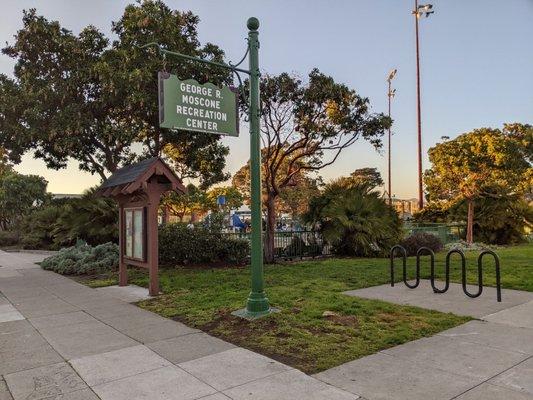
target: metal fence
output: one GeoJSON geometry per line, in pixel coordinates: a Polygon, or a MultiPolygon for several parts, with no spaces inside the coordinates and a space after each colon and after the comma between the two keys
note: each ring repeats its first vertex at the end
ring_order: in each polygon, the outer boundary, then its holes
{"type": "MultiPolygon", "coordinates": [[[[274,257],[277,259],[297,259],[323,257],[332,255],[332,246],[323,238],[321,233],[316,231],[307,230],[303,231],[276,231],[274,235],[274,257]]],[[[444,244],[457,241],[464,236],[465,227],[461,225],[430,223],[406,223],[404,226],[406,236],[418,232],[425,232],[438,236],[444,244]]],[[[225,235],[236,238],[251,240],[251,233],[247,232],[229,232],[225,235]]],[[[263,231],[263,240],[266,234],[263,231]]]]}
{"type": "MultiPolygon", "coordinates": [[[[320,232],[312,231],[276,231],[274,235],[274,257],[277,259],[292,259],[308,257],[312,258],[328,256],[332,255],[332,250],[331,246],[322,236],[320,232]]],[[[251,234],[242,232],[231,232],[226,235],[236,238],[251,240],[251,234]]],[[[263,232],[263,239],[265,239],[265,235],[263,232]]]]}
{"type": "Polygon", "coordinates": [[[465,226],[458,224],[432,223],[410,223],[408,222],[404,224],[404,229],[407,235],[420,232],[429,233],[439,237],[444,244],[453,242],[457,241],[465,236],[465,226]]]}

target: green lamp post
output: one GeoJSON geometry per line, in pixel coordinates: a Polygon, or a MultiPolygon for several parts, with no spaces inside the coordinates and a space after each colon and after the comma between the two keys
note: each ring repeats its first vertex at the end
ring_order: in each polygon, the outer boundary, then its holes
{"type": "MultiPolygon", "coordinates": [[[[259,83],[260,75],[258,54],[259,46],[258,34],[259,19],[252,17],[247,20],[248,34],[248,46],[249,70],[238,67],[244,60],[244,58],[236,65],[205,60],[164,49],[157,43],[149,43],[140,47],[156,46],[160,54],[167,55],[228,69],[235,73],[240,81],[239,72],[249,74],[249,106],[250,144],[251,199],[252,229],[251,252],[251,290],[245,308],[236,311],[232,314],[248,319],[252,319],[267,315],[276,310],[270,307],[269,302],[264,290],[263,263],[262,220],[261,150],[260,133],[260,92],[259,83]]],[[[172,102],[168,110],[176,110],[175,105],[170,98],[166,100],[165,93],[175,94],[177,87],[171,87],[167,92],[164,81],[160,93],[160,118],[165,112],[165,105],[161,109],[161,104],[172,102]]],[[[171,121],[160,126],[178,129],[186,129],[186,127],[179,126],[179,122],[173,122],[172,116],[167,116],[171,121]]],[[[176,77],[173,82],[180,82],[176,77]]]]}
{"type": "Polygon", "coordinates": [[[251,316],[267,312],[270,308],[269,303],[264,291],[263,262],[262,219],[262,192],[261,169],[260,118],[261,113],[260,106],[260,91],[259,82],[260,76],[258,51],[259,47],[258,33],[259,21],[256,17],[248,18],[247,25],[249,31],[248,36],[250,81],[250,112],[249,121],[250,125],[251,191],[252,237],[251,271],[252,277],[252,289],[247,302],[246,310],[251,316]]]}
{"type": "Polygon", "coordinates": [[[261,165],[260,120],[260,93],[259,82],[260,76],[258,52],[259,48],[258,32],[259,19],[252,17],[247,20],[249,55],[249,113],[250,135],[250,165],[251,187],[251,215],[252,219],[251,246],[251,291],[247,301],[246,308],[236,311],[232,314],[249,319],[257,318],[274,311],[270,306],[264,290],[263,255],[262,226],[262,198],[261,165]]]}

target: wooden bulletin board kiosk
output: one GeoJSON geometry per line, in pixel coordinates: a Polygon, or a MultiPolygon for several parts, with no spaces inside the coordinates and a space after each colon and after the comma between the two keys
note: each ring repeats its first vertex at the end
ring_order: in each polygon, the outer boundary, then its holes
{"type": "Polygon", "coordinates": [[[101,196],[114,198],[117,202],[119,207],[119,286],[127,286],[127,272],[126,265],[130,265],[147,268],[149,272],[149,294],[154,296],[159,294],[158,266],[158,211],[161,195],[171,190],[184,194],[186,190],[181,181],[161,158],[150,158],[117,170],[113,175],[102,184],[98,191],[101,196]]]}

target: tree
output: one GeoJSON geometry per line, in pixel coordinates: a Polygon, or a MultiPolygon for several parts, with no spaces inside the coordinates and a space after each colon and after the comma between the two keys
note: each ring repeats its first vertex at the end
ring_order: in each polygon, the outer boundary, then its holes
{"type": "Polygon", "coordinates": [[[187,187],[187,193],[183,194],[178,194],[174,192],[170,192],[162,198],[161,205],[165,210],[178,218],[180,222],[183,222],[185,215],[190,214],[193,216],[200,213],[206,212],[208,208],[206,192],[198,188],[193,184],[189,184],[187,187]]]}
{"type": "Polygon", "coordinates": [[[0,177],[5,174],[12,171],[12,166],[9,162],[8,158],[7,153],[4,149],[0,147],[0,177]]]}
{"type": "Polygon", "coordinates": [[[219,207],[217,201],[218,196],[225,196],[225,207],[229,209],[237,209],[243,205],[244,199],[240,191],[236,188],[232,186],[225,186],[223,187],[217,187],[213,188],[207,192],[206,199],[206,204],[208,208],[212,211],[218,211],[219,207]]]}
{"type": "Polygon", "coordinates": [[[300,174],[296,176],[295,175],[293,184],[284,188],[280,193],[279,198],[279,206],[276,206],[276,209],[286,213],[290,214],[293,220],[300,220],[303,215],[309,210],[309,199],[320,194],[320,189],[323,185],[321,177],[314,178],[308,174],[300,174]]]}
{"type": "Polygon", "coordinates": [[[11,228],[35,207],[45,202],[49,197],[46,191],[48,182],[42,177],[35,175],[24,175],[11,171],[5,173],[0,176],[0,229],[5,230],[11,228]]]}
{"type": "MultiPolygon", "coordinates": [[[[475,217],[473,222],[474,240],[486,243],[500,245],[516,244],[524,240],[525,228],[533,229],[533,207],[524,198],[521,194],[513,194],[506,196],[485,196],[476,200],[476,208],[475,217]]],[[[468,207],[466,200],[449,209],[450,219],[455,220],[466,220],[468,207]]]]}
{"type": "Polygon", "coordinates": [[[507,123],[509,124],[504,124],[502,133],[511,139],[516,141],[523,156],[527,160],[531,163],[533,163],[533,126],[529,124],[513,123],[507,123]]]}
{"type": "Polygon", "coordinates": [[[229,82],[230,74],[219,68],[162,57],[156,51],[137,47],[150,42],[159,42],[162,47],[189,55],[221,62],[225,53],[210,42],[201,47],[197,37],[198,17],[190,12],[173,11],[160,0],[149,0],[127,6],[120,20],[112,23],[112,31],[116,38],[112,41],[94,27],[88,25],[77,36],[58,23],[37,15],[34,9],[24,12],[22,29],[16,34],[14,43],[2,49],[3,53],[16,60],[13,79],[0,74],[0,146],[7,148],[11,161],[20,162],[21,155],[33,149],[35,157],[42,158],[48,167],[56,169],[64,168],[69,158],[77,160],[82,170],[99,174],[103,179],[121,165],[139,157],[166,155],[176,163],[181,177],[199,178],[206,186],[226,178],[222,171],[227,150],[220,142],[220,136],[159,128],[157,72],[165,70],[176,74],[182,78],[192,78],[202,83],[208,80],[216,84],[229,82]]]}
{"type": "Polygon", "coordinates": [[[476,201],[486,197],[501,198],[522,192],[524,188],[524,180],[527,176],[531,176],[531,168],[518,141],[505,135],[499,129],[482,128],[460,135],[456,139],[437,144],[429,150],[429,157],[432,164],[432,168],[425,172],[425,183],[427,188],[429,200],[433,202],[438,202],[446,208],[450,208],[462,202],[466,202],[467,210],[467,242],[472,244],[474,236],[474,209],[476,201]]]}
{"type": "Polygon", "coordinates": [[[391,119],[382,114],[371,114],[369,110],[369,100],[358,95],[355,91],[314,69],[310,72],[307,83],[286,73],[275,76],[263,75],[260,84],[262,109],[261,120],[261,134],[263,146],[263,175],[266,191],[265,203],[267,212],[266,247],[265,251],[267,260],[272,262],[274,254],[274,233],[276,209],[276,201],[284,188],[293,184],[295,180],[309,172],[316,172],[334,163],[344,149],[348,148],[360,138],[367,140],[377,147],[381,145],[380,137],[390,125],[391,119]]]}
{"type": "Polygon", "coordinates": [[[343,186],[348,189],[357,186],[362,186],[368,188],[369,190],[373,190],[383,185],[384,182],[377,168],[366,167],[366,168],[357,169],[352,172],[349,177],[342,177],[337,180],[336,179],[336,183],[343,186]]]}
{"type": "Polygon", "coordinates": [[[378,191],[373,190],[364,182],[346,187],[346,180],[341,178],[327,185],[324,192],[310,201],[309,211],[306,215],[306,220],[314,224],[320,229],[327,240],[333,243],[335,252],[340,255],[357,256],[385,256],[393,245],[397,244],[402,235],[401,221],[395,210],[387,204],[378,191]]]}
{"type": "MultiPolygon", "coordinates": [[[[280,194],[275,199],[275,206],[276,214],[283,212],[289,213],[294,217],[301,215],[307,211],[309,198],[319,193],[319,189],[323,184],[320,177],[316,177],[312,171],[301,171],[300,173],[292,177],[291,182],[280,189],[280,194]]],[[[237,171],[233,177],[232,184],[243,196],[244,202],[250,205],[250,164],[249,162],[237,171]]],[[[266,182],[263,178],[262,186],[263,212],[267,211],[266,207],[268,195],[266,182]]],[[[262,161],[262,176],[265,176],[266,168],[265,158],[263,156],[262,161]]],[[[261,153],[266,154],[265,148],[261,153]]]]}

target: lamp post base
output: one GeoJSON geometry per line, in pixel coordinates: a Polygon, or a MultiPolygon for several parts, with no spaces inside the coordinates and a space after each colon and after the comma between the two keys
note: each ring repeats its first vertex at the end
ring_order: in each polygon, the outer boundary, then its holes
{"type": "Polygon", "coordinates": [[[231,314],[238,317],[248,320],[254,320],[280,311],[279,309],[271,307],[270,306],[267,310],[261,311],[251,311],[246,308],[240,309],[233,312],[231,314]]]}

